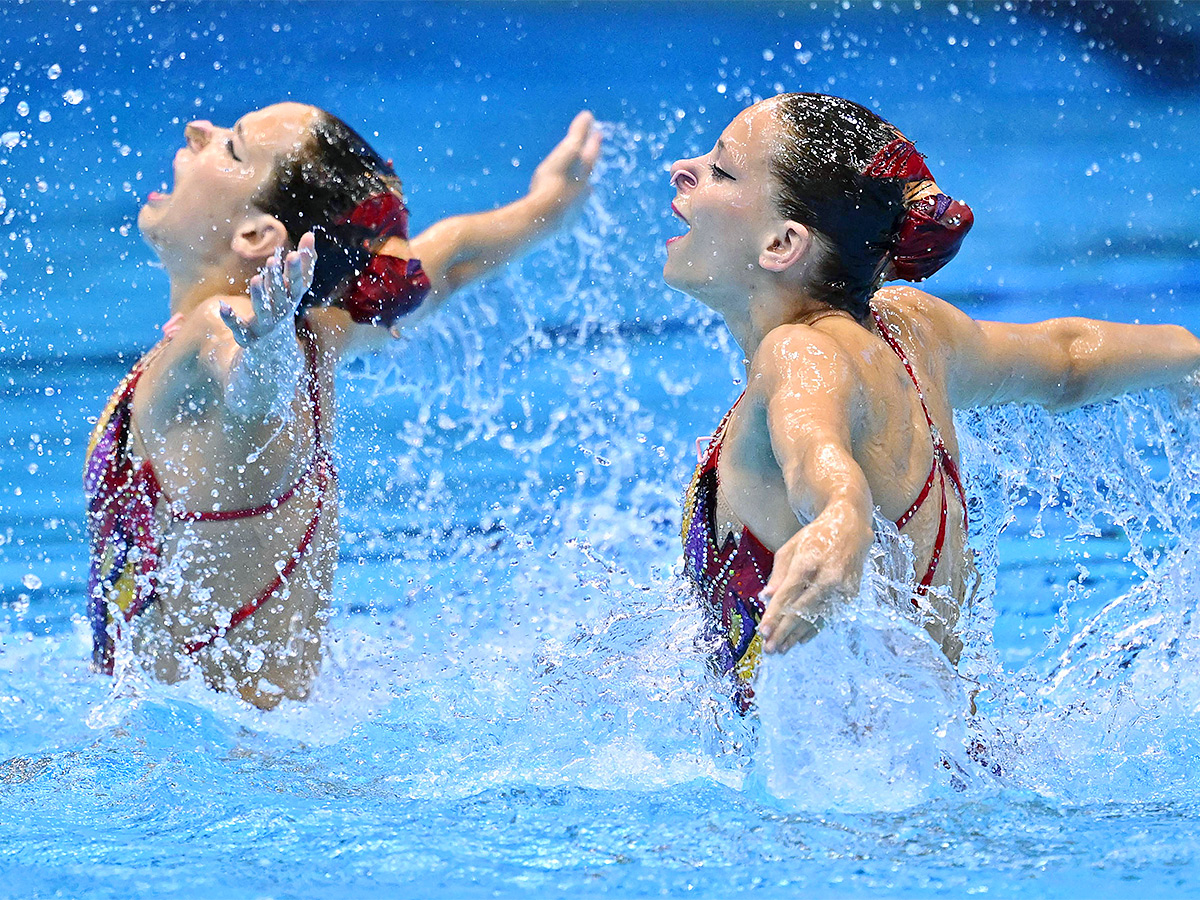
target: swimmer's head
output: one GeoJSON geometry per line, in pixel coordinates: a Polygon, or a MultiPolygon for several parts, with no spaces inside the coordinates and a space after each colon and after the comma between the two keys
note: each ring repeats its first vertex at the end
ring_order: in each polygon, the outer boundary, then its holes
{"type": "Polygon", "coordinates": [[[770,163],[778,185],[777,206],[780,216],[804,223],[814,232],[819,253],[810,273],[809,290],[813,296],[865,320],[870,298],[883,280],[897,277],[918,281],[930,276],[954,256],[973,220],[969,207],[941,193],[916,149],[890,124],[866,108],[847,100],[820,94],[789,93],[765,101],[773,107],[777,130],[770,163]]]}
{"type": "Polygon", "coordinates": [[[171,192],[151,192],[137,219],[144,237],[155,249],[169,270],[204,273],[227,267],[230,256],[246,259],[254,269],[288,240],[284,225],[258,205],[255,200],[275,175],[278,160],[301,151],[319,111],[315,108],[289,102],[250,112],[228,129],[200,119],[184,126],[184,146],[176,153],[173,164],[174,184],[171,192]]]}
{"type": "Polygon", "coordinates": [[[312,287],[305,302],[336,302],[347,307],[357,320],[390,322],[419,302],[429,284],[423,273],[407,259],[407,215],[400,182],[391,166],[360,135],[335,116],[311,106],[285,102],[248,114],[227,130],[205,122],[191,122],[185,129],[187,144],[175,157],[176,186],[172,194],[152,195],[139,216],[139,226],[170,270],[180,267],[229,273],[232,281],[257,269],[278,249],[295,247],[303,233],[314,231],[317,242],[317,259],[312,287]]]}
{"type": "MultiPolygon", "coordinates": [[[[898,141],[911,148],[891,125],[857,103],[818,94],[784,94],[753,105],[733,119],[710,154],[673,165],[672,182],[676,189],[675,211],[690,224],[688,233],[670,242],[664,276],[668,283],[710,302],[724,288],[743,297],[772,272],[809,296],[865,319],[871,294],[885,278],[898,276],[920,281],[950,259],[970,224],[969,211],[962,203],[949,210],[916,152],[880,156],[881,152],[898,141]]],[[[731,304],[717,303],[724,312],[731,304]]]]}
{"type": "Polygon", "coordinates": [[[672,211],[688,225],[685,233],[668,240],[664,279],[672,286],[693,295],[727,314],[743,302],[762,268],[768,266],[779,218],[773,199],[777,191],[771,171],[768,138],[775,128],[769,111],[761,105],[744,110],[724,130],[710,152],[702,156],[680,160],[671,167],[671,184],[676,190],[672,211]]]}

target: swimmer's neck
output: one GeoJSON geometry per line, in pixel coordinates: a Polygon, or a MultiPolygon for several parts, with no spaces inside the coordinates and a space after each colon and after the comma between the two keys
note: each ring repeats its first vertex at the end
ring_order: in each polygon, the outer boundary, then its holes
{"type": "Polygon", "coordinates": [[[249,291],[249,280],[254,272],[242,271],[233,271],[226,267],[199,267],[195,268],[169,267],[167,272],[170,283],[170,315],[188,315],[207,300],[217,296],[247,295],[249,291]]]}
{"type": "Polygon", "coordinates": [[[828,303],[814,298],[790,285],[782,291],[778,285],[770,285],[761,290],[751,290],[748,297],[743,294],[738,302],[723,303],[719,306],[714,303],[709,304],[722,315],[735,340],[741,349],[746,360],[753,360],[765,337],[778,327],[791,324],[806,324],[819,318],[833,309],[828,303]]]}

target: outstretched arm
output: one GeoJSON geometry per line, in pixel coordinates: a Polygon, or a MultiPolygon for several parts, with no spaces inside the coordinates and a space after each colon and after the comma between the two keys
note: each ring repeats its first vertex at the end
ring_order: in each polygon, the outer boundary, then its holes
{"type": "MultiPolygon", "coordinates": [[[[536,168],[527,195],[495,210],[443,219],[408,241],[393,237],[380,251],[394,256],[419,259],[432,285],[425,302],[391,329],[391,336],[399,336],[400,326],[414,324],[429,315],[457,291],[531,247],[535,243],[563,226],[578,210],[591,191],[588,180],[600,150],[601,136],[590,113],[582,112],[575,117],[565,137],[536,168]]],[[[344,310],[334,307],[322,307],[308,311],[309,321],[324,333],[323,345],[340,356],[380,349],[385,344],[390,332],[378,326],[355,324],[344,310]]]]}
{"type": "Polygon", "coordinates": [[[413,255],[421,261],[432,283],[431,298],[435,307],[456,291],[486,274],[488,270],[508,261],[537,241],[560,228],[581,205],[589,193],[588,179],[599,153],[601,136],[590,113],[581,111],[574,119],[566,136],[536,168],[526,196],[494,210],[444,219],[412,239],[413,255]]]}
{"type": "Polygon", "coordinates": [[[789,502],[799,521],[807,523],[777,551],[771,576],[761,596],[768,606],[759,626],[766,652],[784,652],[816,635],[831,604],[856,594],[873,536],[871,492],[865,476],[851,453],[850,410],[853,378],[829,341],[806,327],[759,349],[768,355],[759,368],[764,375],[771,444],[785,480],[789,502]]]}
{"type": "Polygon", "coordinates": [[[1030,324],[1012,324],[974,320],[947,303],[935,301],[928,307],[931,315],[949,337],[951,368],[947,379],[952,404],[957,407],[1014,402],[1033,402],[1053,410],[1067,409],[1131,391],[1174,383],[1200,368],[1200,341],[1184,328],[1172,325],[1128,325],[1075,317],[1054,319],[1030,324]]]}

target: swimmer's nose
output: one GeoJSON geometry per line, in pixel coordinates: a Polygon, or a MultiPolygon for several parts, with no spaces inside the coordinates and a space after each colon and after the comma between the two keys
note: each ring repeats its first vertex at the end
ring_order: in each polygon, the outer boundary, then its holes
{"type": "Polygon", "coordinates": [[[671,168],[670,183],[677,191],[687,191],[693,189],[698,183],[696,177],[687,167],[690,161],[686,160],[681,160],[674,163],[671,168]]]}
{"type": "Polygon", "coordinates": [[[213,124],[206,120],[195,120],[185,125],[185,138],[190,148],[197,151],[203,149],[210,141],[214,128],[213,124]]]}

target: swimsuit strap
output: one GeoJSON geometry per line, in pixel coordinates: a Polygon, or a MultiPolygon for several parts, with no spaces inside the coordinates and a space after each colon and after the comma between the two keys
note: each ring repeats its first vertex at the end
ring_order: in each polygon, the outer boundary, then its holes
{"type": "MultiPolygon", "coordinates": [[[[939,527],[932,547],[930,561],[923,576],[915,587],[915,593],[920,596],[928,594],[938,567],[948,532],[948,509],[946,483],[948,478],[962,506],[964,528],[968,527],[965,493],[959,472],[929,411],[922,388],[906,353],[877,310],[871,306],[872,315],[881,336],[898,357],[915,387],[920,404],[928,425],[933,446],[933,458],[929,474],[918,496],[910,506],[895,522],[897,529],[903,528],[914,516],[931,494],[935,480],[939,482],[939,527]]],[[[919,605],[915,596],[912,601],[914,606],[919,605]]]]}
{"type": "Polygon", "coordinates": [[[935,446],[941,445],[941,438],[933,419],[928,409],[924,396],[924,392],[902,347],[876,309],[871,307],[872,314],[881,336],[895,353],[907,372],[916,390],[919,401],[934,440],[935,446]]]}
{"type": "MultiPolygon", "coordinates": [[[[947,534],[948,518],[948,510],[946,494],[945,478],[943,474],[940,479],[940,505],[939,528],[931,552],[930,560],[924,575],[915,588],[915,593],[919,596],[927,595],[934,579],[937,570],[947,534]]],[[[912,601],[913,607],[919,607],[918,600],[913,596],[912,601]]],[[[965,506],[964,508],[964,527],[965,525],[965,506]]]]}
{"type": "Polygon", "coordinates": [[[214,626],[205,636],[186,642],[183,647],[185,653],[192,655],[207,647],[258,611],[276,592],[293,573],[314,541],[319,527],[324,501],[324,496],[328,482],[328,466],[323,455],[317,463],[317,500],[315,509],[301,541],[274,578],[259,594],[232,613],[228,624],[224,626],[214,626]]]}
{"type": "MultiPolygon", "coordinates": [[[[946,447],[940,432],[929,411],[922,388],[913,368],[903,348],[877,310],[872,305],[871,312],[881,337],[893,350],[904,367],[916,390],[918,399],[929,428],[934,450],[934,469],[940,464],[963,505],[965,514],[965,492],[957,465],[946,447]]],[[[931,473],[917,501],[901,518],[905,523],[909,520],[931,489],[934,475],[931,468],[931,473]]]]}
{"type": "MultiPolygon", "coordinates": [[[[320,523],[331,466],[330,455],[321,438],[321,417],[320,392],[316,359],[316,342],[314,336],[305,328],[308,338],[306,349],[316,444],[312,460],[307,470],[289,492],[266,507],[263,511],[272,509],[296,492],[313,471],[317,478],[317,499],[313,514],[299,544],[269,584],[255,597],[233,612],[227,625],[214,627],[204,636],[184,643],[184,653],[193,655],[212,644],[242,622],[249,618],[265,604],[294,572],[316,538],[320,523]]],[[[243,511],[241,516],[229,514],[226,518],[248,517],[254,513],[243,511]]]]}
{"type": "MultiPolygon", "coordinates": [[[[305,348],[308,388],[314,431],[314,450],[307,467],[295,482],[282,494],[258,506],[231,510],[210,510],[173,512],[172,517],[177,521],[188,522],[233,521],[260,516],[272,511],[289,500],[300,491],[325,462],[328,452],[322,441],[322,421],[320,387],[316,363],[316,343],[314,335],[305,325],[301,327],[306,337],[305,348]]],[[[150,479],[162,498],[171,501],[154,477],[151,468],[150,479]]]]}
{"type": "Polygon", "coordinates": [[[744,390],[722,418],[717,429],[711,437],[705,455],[701,461],[701,468],[705,471],[715,470],[718,466],[720,453],[723,442],[731,417],[745,395],[744,390]]]}

